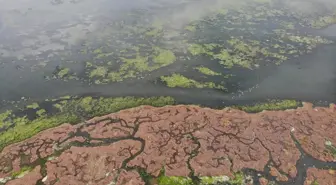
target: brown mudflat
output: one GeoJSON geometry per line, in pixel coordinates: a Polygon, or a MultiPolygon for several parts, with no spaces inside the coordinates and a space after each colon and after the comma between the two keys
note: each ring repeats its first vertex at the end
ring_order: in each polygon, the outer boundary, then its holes
{"type": "Polygon", "coordinates": [[[46,130],[33,137],[22,142],[8,146],[0,153],[0,177],[3,181],[24,166],[31,166],[32,170],[21,178],[7,179],[7,183],[12,185],[21,184],[56,184],[61,185],[74,184],[78,185],[95,184],[111,184],[114,180],[117,185],[126,184],[132,185],[145,184],[138,172],[142,170],[153,176],[157,176],[164,165],[167,176],[188,176],[192,175],[207,176],[218,176],[225,175],[233,177],[233,173],[248,169],[260,172],[261,176],[254,182],[262,184],[266,184],[271,180],[283,183],[296,184],[299,175],[298,162],[304,153],[317,161],[330,165],[331,167],[322,169],[312,166],[305,169],[303,182],[307,185],[317,183],[321,185],[336,185],[336,165],[335,154],[327,147],[332,144],[336,144],[336,108],[333,104],[329,108],[315,107],[305,102],[304,107],[295,110],[277,111],[265,111],[260,113],[252,114],[229,108],[222,110],[217,110],[195,106],[169,106],[158,108],[143,106],[122,111],[93,119],[77,125],[64,124],[58,127],[46,130]]]}

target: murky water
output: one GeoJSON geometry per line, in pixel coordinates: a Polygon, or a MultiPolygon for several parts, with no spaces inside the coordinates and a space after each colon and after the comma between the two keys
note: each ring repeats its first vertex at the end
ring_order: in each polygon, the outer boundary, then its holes
{"type": "MultiPolygon", "coordinates": [[[[234,81],[227,83],[231,90],[228,94],[220,90],[206,89],[197,89],[169,88],[159,83],[155,83],[159,76],[168,72],[183,71],[184,63],[182,62],[157,70],[147,77],[141,80],[126,80],[122,83],[115,83],[103,85],[91,85],[78,81],[47,80],[42,77],[53,73],[55,67],[61,64],[67,51],[74,51],[87,41],[97,40],[96,45],[105,38],[107,29],[109,34],[120,32],[120,27],[114,26],[114,21],[125,22],[132,24],[144,24],[155,19],[170,22],[171,34],[165,36],[169,45],[170,37],[174,37],[174,30],[181,29],[186,22],[203,16],[223,2],[217,1],[210,2],[189,0],[179,1],[128,0],[124,1],[116,0],[53,0],[49,1],[39,0],[0,0],[0,99],[7,101],[16,101],[24,97],[28,97],[35,101],[40,101],[47,98],[68,95],[95,94],[106,96],[157,96],[162,95],[175,97],[179,102],[203,104],[211,106],[218,106],[228,104],[238,104],[277,98],[284,99],[296,99],[310,101],[321,101],[336,102],[336,45],[321,46],[310,54],[288,61],[279,66],[273,66],[250,72],[238,70],[234,81]]],[[[329,27],[316,34],[332,38],[336,37],[335,27],[329,27]]],[[[74,69],[79,71],[84,67],[77,64],[83,61],[79,58],[68,58],[74,61],[74,69]]],[[[240,3],[236,1],[230,5],[240,3]]],[[[179,42],[171,42],[175,45],[179,42]]]]}
{"type": "Polygon", "coordinates": [[[240,99],[249,100],[261,100],[265,98],[294,99],[317,102],[318,101],[336,102],[336,53],[335,55],[336,45],[331,45],[318,48],[314,53],[289,61],[278,67],[269,71],[258,83],[258,88],[254,88],[251,92],[247,91],[240,99]]]}

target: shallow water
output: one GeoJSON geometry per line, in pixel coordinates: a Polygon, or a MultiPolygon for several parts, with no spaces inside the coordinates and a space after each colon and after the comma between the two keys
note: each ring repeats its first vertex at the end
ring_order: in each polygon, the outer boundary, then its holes
{"type": "Polygon", "coordinates": [[[239,99],[244,100],[253,100],[269,98],[271,99],[275,98],[284,99],[295,99],[314,102],[321,101],[336,102],[336,45],[330,45],[318,48],[315,52],[287,62],[271,71],[269,75],[263,78],[257,83],[259,87],[254,89],[250,92],[247,92],[239,99]]]}
{"type": "MultiPolygon", "coordinates": [[[[124,80],[126,82],[103,85],[91,85],[77,81],[44,80],[43,76],[52,74],[56,66],[62,64],[61,59],[66,51],[75,51],[84,41],[97,39],[96,45],[100,44],[98,40],[104,38],[107,29],[112,33],[118,33],[119,27],[113,25],[115,20],[133,24],[142,24],[157,19],[169,21],[173,33],[165,36],[168,45],[171,37],[174,37],[174,30],[180,29],[186,22],[205,15],[220,4],[218,0],[212,3],[201,1],[176,1],[128,0],[124,1],[114,0],[99,0],[95,1],[83,0],[54,0],[50,1],[36,0],[16,0],[12,1],[0,0],[0,63],[0,99],[4,101],[16,101],[24,97],[29,98],[33,101],[41,101],[47,98],[68,95],[94,94],[105,96],[158,96],[162,95],[175,97],[180,103],[193,103],[211,106],[217,106],[248,103],[268,99],[295,99],[314,102],[321,101],[336,102],[336,53],[335,55],[336,45],[321,46],[312,53],[286,62],[279,66],[270,66],[255,71],[237,70],[235,79],[227,82],[231,92],[225,93],[219,90],[207,89],[200,89],[168,88],[161,84],[154,83],[160,75],[178,71],[183,71],[185,63],[181,62],[158,70],[142,80],[124,80]]],[[[331,37],[336,37],[333,27],[329,27],[316,34],[331,37]]],[[[76,70],[80,71],[83,67],[75,64],[82,62],[79,58],[70,58],[76,62],[72,64],[76,70]]]]}

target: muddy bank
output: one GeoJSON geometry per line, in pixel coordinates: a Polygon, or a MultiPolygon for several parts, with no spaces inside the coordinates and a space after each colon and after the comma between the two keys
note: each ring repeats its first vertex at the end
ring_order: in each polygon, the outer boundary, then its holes
{"type": "Polygon", "coordinates": [[[267,111],[255,114],[250,114],[233,109],[216,110],[194,106],[169,106],[158,108],[144,106],[125,110],[100,117],[75,125],[66,124],[44,131],[29,139],[6,147],[0,154],[0,180],[9,184],[64,184],[166,184],[172,182],[182,181],[191,184],[213,184],[219,181],[230,184],[265,184],[265,182],[275,182],[279,184],[298,184],[335,183],[336,158],[335,139],[333,135],[336,131],[336,108],[334,104],[327,108],[317,107],[313,109],[312,104],[305,103],[304,107],[293,110],[281,111],[267,111]],[[214,178],[204,178],[210,175],[214,178]]]}

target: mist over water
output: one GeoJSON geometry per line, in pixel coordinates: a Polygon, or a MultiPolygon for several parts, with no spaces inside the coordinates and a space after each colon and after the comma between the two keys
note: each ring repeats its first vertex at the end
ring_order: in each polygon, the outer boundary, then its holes
{"type": "MultiPolygon", "coordinates": [[[[107,37],[115,38],[116,46],[125,47],[133,44],[131,42],[118,44],[117,39],[122,39],[120,33],[132,26],[152,25],[157,22],[163,24],[168,33],[164,36],[164,45],[169,48],[175,47],[183,51],[185,47],[180,39],[180,33],[188,23],[199,20],[224,7],[231,8],[241,6],[246,0],[144,0],[94,0],[53,0],[49,1],[39,0],[0,0],[0,99],[7,101],[16,101],[24,97],[28,97],[35,101],[41,101],[47,98],[68,95],[94,94],[108,96],[158,96],[162,95],[176,97],[180,102],[210,104],[234,104],[242,102],[251,102],[277,98],[282,99],[295,99],[309,101],[321,101],[336,102],[336,60],[336,45],[320,46],[311,53],[285,62],[278,66],[271,66],[259,69],[253,72],[237,71],[237,77],[233,80],[228,82],[231,91],[227,93],[218,90],[206,89],[169,88],[159,83],[155,83],[160,75],[184,70],[182,62],[154,71],[152,75],[141,80],[125,80],[124,82],[100,85],[91,85],[78,81],[47,80],[43,77],[52,74],[56,67],[63,64],[62,61],[73,61],[69,65],[80,74],[83,69],[82,63],[87,59],[78,57],[68,57],[66,53],[80,53],[80,48],[88,42],[91,42],[98,46],[103,45],[107,37]]],[[[336,2],[331,0],[308,1],[300,0],[274,1],[280,6],[308,17],[318,16],[321,12],[335,10],[336,2]]],[[[336,38],[334,25],[314,33],[332,39],[336,38]]]]}

